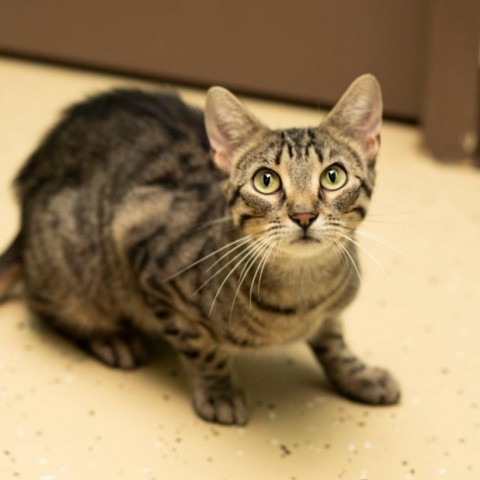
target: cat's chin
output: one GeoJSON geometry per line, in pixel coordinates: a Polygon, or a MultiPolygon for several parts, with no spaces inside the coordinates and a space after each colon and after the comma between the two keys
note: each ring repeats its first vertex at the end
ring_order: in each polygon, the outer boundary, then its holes
{"type": "Polygon", "coordinates": [[[282,245],[282,249],[285,254],[296,257],[308,258],[317,256],[323,252],[331,249],[331,246],[325,241],[321,241],[316,239],[310,238],[300,238],[295,240],[290,243],[282,245]]]}

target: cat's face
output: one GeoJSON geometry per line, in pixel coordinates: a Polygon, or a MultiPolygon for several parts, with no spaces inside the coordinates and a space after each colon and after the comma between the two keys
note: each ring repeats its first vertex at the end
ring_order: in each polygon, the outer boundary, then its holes
{"type": "Polygon", "coordinates": [[[345,243],[346,239],[366,215],[375,177],[374,166],[379,144],[379,131],[381,115],[381,99],[378,83],[370,76],[363,76],[355,82],[321,125],[316,128],[272,131],[262,125],[240,106],[237,100],[224,90],[214,89],[218,95],[206,110],[207,129],[217,165],[229,174],[227,196],[235,223],[246,234],[258,238],[272,239],[281,250],[296,255],[311,255],[336,242],[345,243]]]}
{"type": "Polygon", "coordinates": [[[358,158],[357,154],[341,141],[335,139],[326,131],[317,129],[274,132],[269,133],[239,159],[230,179],[230,188],[233,193],[231,209],[235,222],[248,234],[274,232],[282,246],[297,253],[311,253],[312,249],[322,247],[326,240],[330,241],[333,236],[341,231],[331,227],[344,227],[348,230],[355,228],[364,217],[368,207],[371,190],[367,183],[373,182],[373,175],[358,158]]]}

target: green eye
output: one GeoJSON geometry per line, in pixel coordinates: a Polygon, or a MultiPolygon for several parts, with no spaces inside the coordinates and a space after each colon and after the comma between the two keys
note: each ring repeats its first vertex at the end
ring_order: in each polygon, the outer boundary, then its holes
{"type": "Polygon", "coordinates": [[[281,185],[281,181],[279,175],[272,171],[267,169],[262,169],[255,174],[253,178],[253,185],[255,189],[259,192],[263,194],[272,194],[276,192],[280,189],[281,185]]]}
{"type": "Polygon", "coordinates": [[[327,190],[335,190],[339,189],[345,185],[347,180],[347,175],[345,171],[342,167],[336,166],[331,166],[324,171],[321,176],[320,180],[321,186],[327,190]]]}

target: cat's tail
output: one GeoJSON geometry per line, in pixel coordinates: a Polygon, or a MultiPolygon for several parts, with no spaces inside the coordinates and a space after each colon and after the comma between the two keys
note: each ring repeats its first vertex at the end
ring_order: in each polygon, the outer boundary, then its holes
{"type": "Polygon", "coordinates": [[[0,302],[5,301],[12,296],[15,292],[16,287],[20,284],[22,277],[22,234],[20,232],[7,249],[0,257],[0,302]]]}

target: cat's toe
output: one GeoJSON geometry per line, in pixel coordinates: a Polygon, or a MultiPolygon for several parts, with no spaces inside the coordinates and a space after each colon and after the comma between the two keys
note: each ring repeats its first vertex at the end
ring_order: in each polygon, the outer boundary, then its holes
{"type": "Polygon", "coordinates": [[[362,403],[374,405],[392,405],[400,402],[401,392],[400,387],[396,379],[386,370],[374,367],[366,367],[356,374],[344,379],[335,385],[340,392],[345,396],[362,403]]]}
{"type": "Polygon", "coordinates": [[[119,336],[101,337],[95,337],[87,342],[87,349],[98,359],[109,366],[114,368],[131,369],[138,367],[146,363],[148,359],[148,353],[143,342],[137,336],[117,335],[119,336]]]}
{"type": "Polygon", "coordinates": [[[226,425],[245,425],[248,421],[248,414],[247,403],[243,392],[237,390],[217,392],[207,392],[197,390],[194,394],[194,408],[198,415],[205,420],[226,425]]]}

